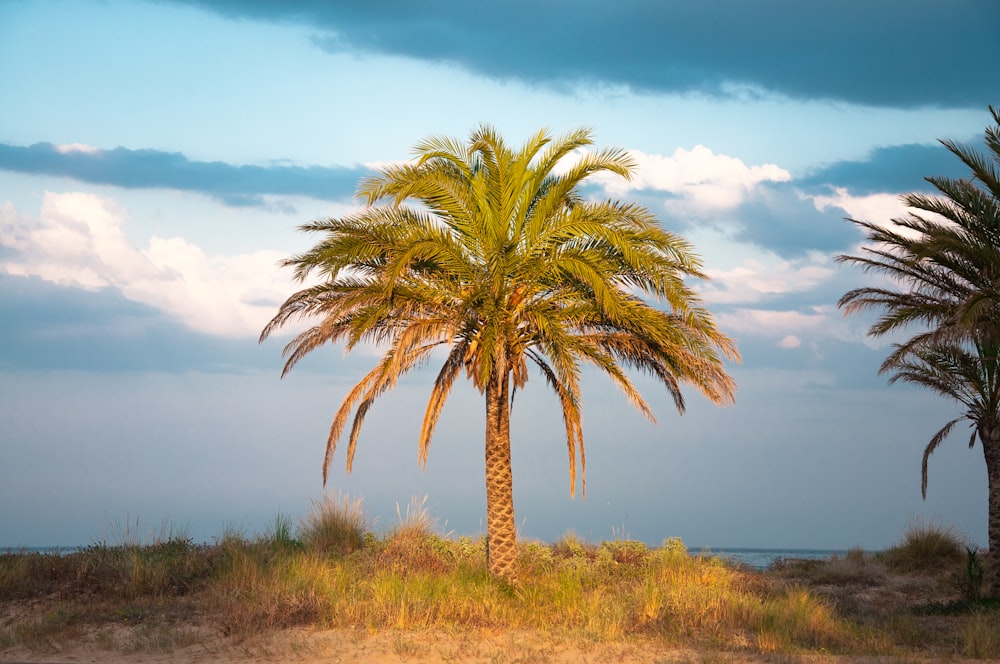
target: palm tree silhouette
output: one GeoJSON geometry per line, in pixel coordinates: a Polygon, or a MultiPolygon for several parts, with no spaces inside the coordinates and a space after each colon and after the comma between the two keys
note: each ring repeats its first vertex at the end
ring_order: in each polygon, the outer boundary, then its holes
{"type": "Polygon", "coordinates": [[[969,420],[973,430],[970,447],[979,439],[983,447],[989,486],[988,546],[989,550],[989,594],[1000,597],[1000,150],[1000,110],[989,107],[995,125],[985,129],[986,154],[949,140],[940,142],[970,169],[971,177],[960,179],[936,177],[926,178],[942,195],[908,194],[902,199],[913,211],[886,228],[867,221],[850,220],[865,230],[869,244],[860,256],[840,255],[837,260],[889,277],[887,284],[857,288],[845,294],[838,304],[848,313],[871,309],[882,312],[868,332],[875,337],[902,332],[914,324],[921,328],[911,337],[894,345],[879,372],[891,374],[890,383],[899,380],[925,386],[964,405],[965,413],[939,430],[925,447],[922,470],[922,494],[926,496],[928,458],[960,421],[969,420]]]}

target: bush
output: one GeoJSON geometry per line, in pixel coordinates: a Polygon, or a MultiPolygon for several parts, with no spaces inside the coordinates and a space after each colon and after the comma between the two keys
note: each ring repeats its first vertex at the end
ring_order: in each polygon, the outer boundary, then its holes
{"type": "Polygon", "coordinates": [[[953,569],[966,558],[966,540],[953,527],[942,525],[934,521],[925,522],[916,518],[910,522],[903,534],[903,541],[883,552],[880,557],[886,566],[896,571],[905,572],[934,572],[953,569]]]}
{"type": "Polygon", "coordinates": [[[322,501],[312,501],[309,512],[300,525],[299,533],[302,543],[309,549],[325,555],[334,554],[347,555],[363,547],[368,524],[362,509],[362,498],[352,500],[345,494],[336,497],[328,496],[322,501]]]}

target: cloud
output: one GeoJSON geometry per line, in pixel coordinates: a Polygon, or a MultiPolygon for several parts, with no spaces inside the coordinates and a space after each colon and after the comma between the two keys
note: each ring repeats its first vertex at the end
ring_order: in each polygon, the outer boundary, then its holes
{"type": "MultiPolygon", "coordinates": [[[[822,210],[832,209],[845,212],[850,218],[888,224],[892,219],[905,217],[910,210],[903,202],[900,195],[888,194],[853,195],[843,188],[838,188],[829,195],[822,195],[814,196],[812,200],[817,209],[822,210]]],[[[855,231],[856,238],[860,241],[860,231],[855,231]]]]}
{"type": "Polygon", "coordinates": [[[52,283],[90,290],[113,287],[129,300],[155,308],[182,322],[190,329],[208,334],[236,337],[256,335],[293,287],[290,275],[280,272],[275,263],[284,256],[276,251],[259,251],[230,256],[210,256],[184,238],[151,237],[147,248],[138,248],[123,232],[127,213],[111,199],[85,193],[45,194],[38,219],[18,214],[9,203],[0,208],[0,246],[8,250],[0,255],[0,270],[10,275],[35,276],[52,283]]]}
{"type": "Polygon", "coordinates": [[[781,182],[789,180],[791,176],[788,172],[773,164],[748,166],[740,160],[726,155],[717,155],[704,145],[697,145],[689,151],[678,147],[672,156],[650,155],[634,149],[629,153],[636,163],[635,174],[631,181],[606,173],[598,173],[592,180],[602,185],[608,193],[614,196],[622,196],[634,190],[669,191],[673,196],[666,204],[668,212],[684,216],[718,211],[733,208],[742,203],[753,188],[762,182],[772,181],[781,182]]]}
{"type": "Polygon", "coordinates": [[[9,276],[0,271],[0,307],[12,324],[0,327],[0,366],[5,370],[39,370],[94,371],[112,373],[142,371],[174,372],[201,371],[209,372],[262,370],[277,371],[277,352],[264,350],[251,338],[233,340],[190,330],[163,311],[125,298],[117,289],[109,287],[89,291],[53,283],[38,277],[9,276]]]}
{"type": "MultiPolygon", "coordinates": [[[[814,290],[817,285],[829,279],[834,273],[834,269],[823,256],[816,255],[812,258],[794,261],[778,260],[765,264],[756,259],[746,259],[742,264],[730,269],[724,270],[710,268],[706,271],[711,280],[698,286],[699,294],[708,304],[746,304],[759,302],[769,296],[814,290]]],[[[761,256],[765,261],[768,257],[761,256]]]]}
{"type": "Polygon", "coordinates": [[[445,1],[365,3],[266,0],[250,3],[234,0],[174,0],[231,17],[302,24],[316,31],[315,42],[328,51],[385,54],[456,66],[489,77],[552,85],[599,84],[660,93],[694,93],[731,97],[773,93],[797,99],[823,99],[886,107],[959,107],[983,109],[1000,86],[1000,71],[995,66],[996,26],[1000,18],[1000,7],[992,0],[886,0],[876,3],[846,3],[835,0],[778,0],[766,3],[720,0],[696,3],[584,0],[543,2],[519,0],[488,5],[445,1]]]}
{"type": "Polygon", "coordinates": [[[739,224],[735,239],[768,249],[781,256],[788,258],[801,256],[811,251],[833,253],[850,247],[857,238],[857,233],[853,225],[845,221],[843,211],[832,205],[818,208],[812,199],[801,193],[793,183],[768,183],[753,190],[746,201],[735,214],[739,224]]]}
{"type": "Polygon", "coordinates": [[[784,311],[741,308],[726,312],[719,313],[717,317],[720,327],[729,333],[784,338],[791,334],[800,335],[814,335],[828,327],[833,313],[832,308],[816,306],[807,311],[784,311]]]}
{"type": "MultiPolygon", "coordinates": [[[[858,238],[852,225],[844,221],[844,210],[837,208],[838,199],[830,195],[830,187],[822,188],[813,197],[803,191],[788,171],[775,164],[748,164],[735,157],[715,153],[708,147],[697,145],[691,149],[677,148],[670,157],[633,150],[629,153],[637,165],[631,180],[604,173],[595,174],[588,187],[615,198],[627,197],[643,204],[686,231],[712,227],[720,229],[734,241],[764,249],[786,259],[798,259],[812,252],[831,253],[849,248],[858,238]],[[822,196],[822,205],[815,202],[816,196],[822,196]]],[[[560,170],[567,170],[580,153],[560,164],[560,170]]]]}
{"type": "Polygon", "coordinates": [[[371,172],[365,167],[308,167],[272,164],[264,166],[191,161],[182,154],[147,149],[133,150],[121,147],[110,150],[102,150],[81,144],[60,145],[37,143],[27,147],[0,144],[0,170],[68,177],[83,182],[111,185],[126,188],[163,188],[199,192],[231,206],[266,205],[265,195],[306,196],[323,200],[340,200],[352,198],[358,179],[371,172]]]}
{"type": "Polygon", "coordinates": [[[785,349],[790,349],[799,347],[801,344],[801,340],[797,336],[793,335],[788,335],[778,342],[778,347],[785,349]]]}
{"type": "Polygon", "coordinates": [[[865,195],[889,192],[936,192],[935,188],[925,180],[926,177],[937,176],[959,178],[968,176],[968,169],[960,160],[940,144],[912,144],[880,147],[873,150],[864,160],[834,162],[795,180],[796,184],[805,190],[812,191],[835,189],[846,189],[857,195],[865,195]]]}

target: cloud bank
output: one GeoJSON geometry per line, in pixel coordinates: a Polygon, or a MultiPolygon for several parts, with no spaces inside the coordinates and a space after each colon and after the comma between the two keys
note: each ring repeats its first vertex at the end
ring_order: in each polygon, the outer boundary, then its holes
{"type": "Polygon", "coordinates": [[[318,31],[315,42],[330,52],[362,52],[404,57],[456,66],[488,77],[548,85],[601,84],[657,93],[696,93],[724,97],[772,93],[796,99],[822,99],[885,107],[959,107],[980,109],[992,101],[988,94],[1000,88],[1000,70],[995,65],[996,25],[1000,23],[1000,5],[992,0],[885,0],[875,3],[836,0],[748,2],[741,0],[707,0],[703,2],[650,2],[643,0],[557,0],[540,3],[526,0],[487,4],[433,0],[417,3],[400,0],[376,3],[326,2],[314,0],[174,0],[230,17],[302,24],[318,31]]]}
{"type": "Polygon", "coordinates": [[[0,144],[0,170],[68,177],[82,182],[111,185],[126,188],[159,188],[183,190],[202,193],[231,206],[264,205],[264,194],[313,197],[322,200],[342,200],[351,198],[358,180],[371,171],[365,167],[332,167],[280,165],[264,166],[192,161],[182,154],[149,149],[133,150],[121,147],[110,150],[102,150],[81,144],[57,145],[42,142],[25,147],[0,144]]]}
{"type": "Polygon", "coordinates": [[[0,271],[12,276],[37,277],[54,284],[89,290],[113,288],[129,300],[163,311],[192,330],[208,334],[236,337],[256,335],[293,288],[290,276],[281,272],[276,263],[285,256],[277,251],[263,251],[225,256],[210,256],[186,239],[151,237],[146,248],[137,247],[124,232],[126,213],[114,200],[92,194],[72,192],[62,194],[46,193],[37,219],[19,213],[8,203],[0,208],[0,271]]]}

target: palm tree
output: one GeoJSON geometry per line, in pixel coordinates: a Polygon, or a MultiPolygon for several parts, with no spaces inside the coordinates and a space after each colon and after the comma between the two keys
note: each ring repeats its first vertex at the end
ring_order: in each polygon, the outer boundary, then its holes
{"type": "Polygon", "coordinates": [[[516,557],[509,426],[511,398],[528,381],[528,363],[535,364],[560,401],[566,436],[571,495],[575,492],[577,465],[585,473],[581,407],[581,364],[589,364],[603,371],[650,420],[653,413],[623,369],[639,369],[660,381],[683,413],[682,383],[690,383],[715,403],[732,402],[736,386],[724,370],[723,357],[739,359],[733,342],[721,332],[684,279],[704,277],[687,241],[662,229],[648,209],[631,203],[584,200],[578,188],[587,177],[604,172],[628,178],[635,165],[625,151],[613,149],[577,154],[592,143],[590,132],[582,128],[554,140],[542,130],[517,150],[513,152],[490,126],[473,131],[467,144],[445,137],[431,137],[415,146],[416,160],[386,167],[359,184],[358,198],[365,206],[357,213],[305,224],[301,230],[322,235],[314,248],[283,261],[301,281],[314,274],[321,282],[292,294],[262,332],[261,341],[293,319],[318,317],[319,321],[286,344],[283,376],[306,354],[325,343],[343,342],[348,350],[364,340],[384,346],[385,356],[348,393],[332,421],[323,464],[324,485],[338,439],[354,411],[346,454],[347,471],[351,470],[361,423],[377,397],[393,387],[401,376],[429,361],[435,349],[447,349],[430,395],[419,438],[418,463],[426,464],[432,434],[452,386],[462,370],[486,399],[487,562],[490,576],[514,582],[516,557]],[[653,297],[665,310],[639,297],[653,297]]]}
{"type": "Polygon", "coordinates": [[[926,497],[927,459],[959,421],[967,418],[974,427],[970,445],[980,440],[986,461],[989,490],[989,518],[990,594],[1000,597],[1000,387],[998,383],[1000,339],[1000,110],[989,107],[995,124],[984,131],[987,155],[949,140],[941,143],[971,170],[971,178],[926,178],[942,195],[908,194],[902,199],[913,211],[890,227],[851,219],[866,231],[870,244],[861,256],[840,255],[837,261],[860,265],[863,269],[889,276],[887,285],[858,288],[845,294],[838,303],[848,313],[871,309],[882,311],[868,333],[876,337],[904,331],[909,325],[918,324],[921,329],[893,348],[879,372],[892,374],[891,382],[901,380],[930,388],[963,404],[966,413],[941,428],[924,451],[922,491],[926,497]]]}

